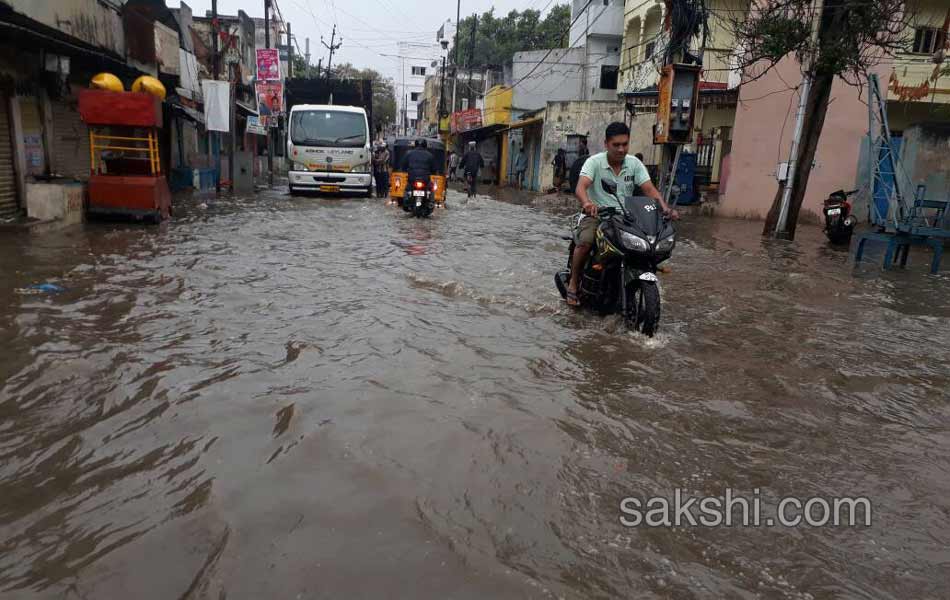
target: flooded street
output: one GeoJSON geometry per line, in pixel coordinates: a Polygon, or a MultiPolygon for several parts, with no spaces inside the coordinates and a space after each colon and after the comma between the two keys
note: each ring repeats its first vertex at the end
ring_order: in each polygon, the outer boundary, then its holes
{"type": "Polygon", "coordinates": [[[796,243],[762,242],[759,223],[691,217],[680,226],[680,242],[661,281],[664,301],[660,334],[652,340],[625,332],[618,322],[566,309],[552,281],[566,259],[567,212],[451,193],[448,209],[422,222],[376,200],[293,198],[278,189],[251,199],[186,200],[161,228],[91,223],[59,235],[0,238],[0,590],[1,598],[653,598],[936,599],[950,595],[950,272],[929,276],[924,256],[912,253],[909,271],[880,272],[878,248],[855,270],[846,252],[829,249],[817,229],[803,228],[796,243]],[[624,527],[620,505],[625,497],[722,496],[726,492],[759,496],[772,511],[782,497],[867,497],[874,508],[871,527],[624,527]],[[27,293],[28,286],[47,281],[67,288],[61,295],[27,293]]]}

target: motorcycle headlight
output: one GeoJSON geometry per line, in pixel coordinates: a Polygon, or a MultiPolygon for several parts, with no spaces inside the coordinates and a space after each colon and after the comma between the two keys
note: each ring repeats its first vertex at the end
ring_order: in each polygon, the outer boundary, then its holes
{"type": "Polygon", "coordinates": [[[649,247],[648,243],[643,239],[635,235],[625,231],[620,231],[621,243],[627,250],[636,251],[647,251],[649,247]]]}
{"type": "Polygon", "coordinates": [[[673,247],[675,242],[675,237],[671,236],[660,241],[657,246],[657,251],[661,253],[670,251],[673,247]]]}

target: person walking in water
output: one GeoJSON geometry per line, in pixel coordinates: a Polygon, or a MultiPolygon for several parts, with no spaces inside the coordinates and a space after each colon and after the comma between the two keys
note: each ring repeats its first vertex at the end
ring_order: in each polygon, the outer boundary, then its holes
{"type": "Polygon", "coordinates": [[[449,155],[448,166],[449,168],[448,172],[448,176],[450,181],[454,181],[457,177],[457,173],[459,165],[460,159],[459,155],[455,151],[450,151],[449,155]]]}
{"type": "Polygon", "coordinates": [[[527,166],[527,157],[523,147],[523,146],[519,148],[519,152],[515,164],[515,172],[516,182],[518,189],[523,190],[524,188],[527,166]]]}
{"type": "Polygon", "coordinates": [[[377,198],[385,198],[389,196],[389,180],[390,176],[389,169],[390,155],[386,143],[382,141],[374,153],[372,162],[376,186],[376,190],[377,198]]]}
{"type": "Polygon", "coordinates": [[[554,168],[554,185],[556,189],[556,193],[560,196],[567,174],[567,156],[565,151],[563,148],[559,148],[552,163],[554,168]]]}
{"type": "Polygon", "coordinates": [[[462,165],[468,185],[468,197],[474,197],[477,193],[477,184],[479,172],[484,166],[484,160],[478,151],[476,142],[472,141],[468,143],[468,150],[462,160],[462,165]]]}

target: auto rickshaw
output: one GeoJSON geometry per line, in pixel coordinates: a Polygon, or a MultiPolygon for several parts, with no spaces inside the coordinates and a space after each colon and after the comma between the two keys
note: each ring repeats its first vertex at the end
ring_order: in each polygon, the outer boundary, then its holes
{"type": "Polygon", "coordinates": [[[408,173],[400,170],[404,156],[413,148],[416,140],[426,139],[427,145],[427,150],[434,156],[436,168],[432,176],[432,187],[436,205],[444,207],[446,194],[446,155],[445,144],[439,139],[413,136],[409,137],[397,137],[390,144],[391,173],[390,178],[390,197],[393,201],[401,206],[406,194],[408,183],[408,173]]]}

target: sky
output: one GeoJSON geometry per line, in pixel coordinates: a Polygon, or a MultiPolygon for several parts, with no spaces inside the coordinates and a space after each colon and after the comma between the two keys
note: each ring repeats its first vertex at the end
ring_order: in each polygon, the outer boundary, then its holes
{"type": "MultiPolygon", "coordinates": [[[[290,22],[293,34],[302,52],[305,47],[305,37],[310,37],[311,62],[316,65],[321,56],[326,64],[328,52],[320,42],[321,35],[329,45],[333,25],[337,24],[337,36],[343,38],[343,47],[334,54],[333,63],[348,62],[359,68],[371,67],[388,77],[397,78],[399,71],[399,60],[396,45],[397,41],[424,42],[436,42],[435,33],[447,19],[456,19],[456,3],[449,0],[274,0],[285,20],[290,22]]],[[[494,6],[496,15],[507,14],[510,10],[543,9],[547,12],[555,4],[563,3],[567,0],[461,0],[462,18],[473,13],[481,14],[494,6]]],[[[234,15],[240,9],[252,17],[263,17],[264,0],[218,0],[218,13],[234,15]]],[[[211,7],[211,0],[185,0],[196,16],[203,16],[211,7]]],[[[168,7],[179,7],[179,0],[167,0],[168,7]]]]}

